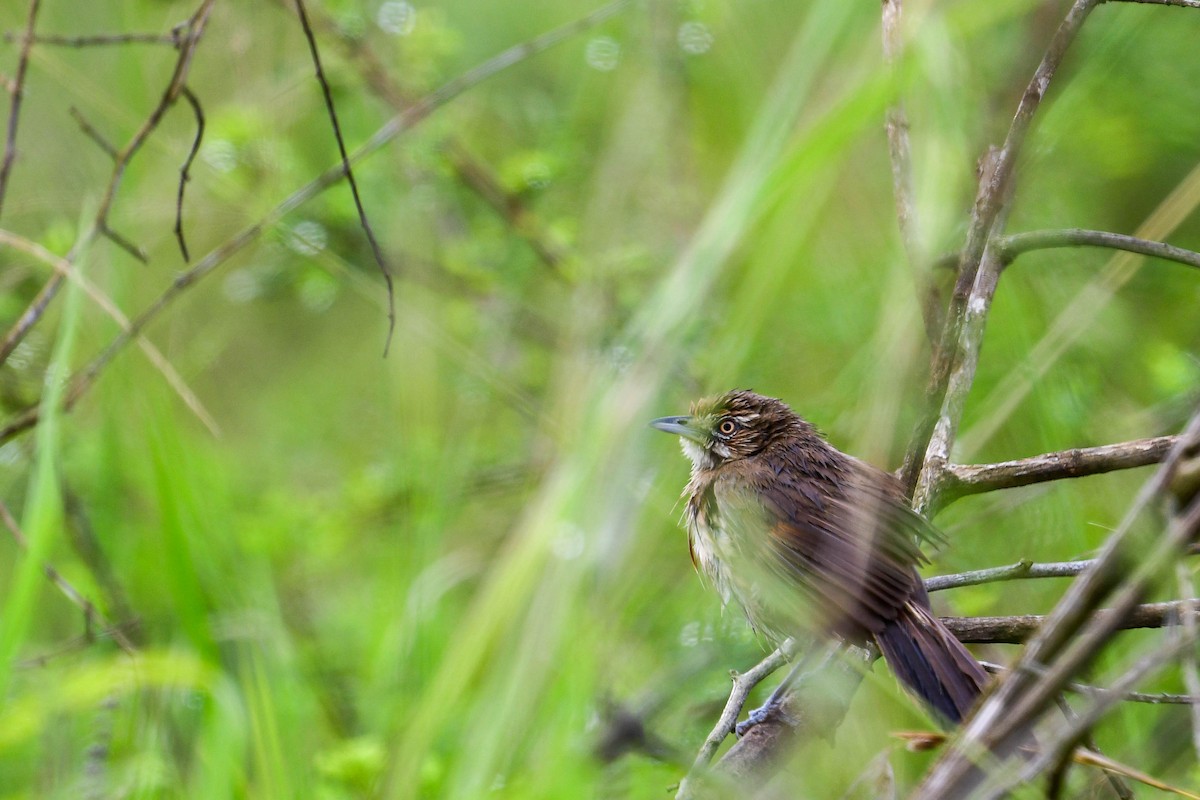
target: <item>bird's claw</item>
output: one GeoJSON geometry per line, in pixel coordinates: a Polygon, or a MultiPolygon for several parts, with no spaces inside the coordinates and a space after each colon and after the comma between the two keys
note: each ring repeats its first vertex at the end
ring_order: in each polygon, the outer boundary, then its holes
{"type": "Polygon", "coordinates": [[[770,718],[781,721],[792,727],[796,727],[800,722],[787,713],[784,707],[783,697],[784,693],[776,690],[763,705],[749,712],[746,719],[734,725],[734,732],[740,738],[756,726],[766,721],[770,718]]]}

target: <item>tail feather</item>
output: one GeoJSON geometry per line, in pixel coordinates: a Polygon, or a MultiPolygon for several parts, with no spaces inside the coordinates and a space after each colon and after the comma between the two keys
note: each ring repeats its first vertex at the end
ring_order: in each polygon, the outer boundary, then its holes
{"type": "Polygon", "coordinates": [[[874,636],[887,663],[899,680],[947,721],[957,724],[965,717],[981,693],[987,679],[986,673],[965,648],[928,609],[909,601],[895,619],[874,636]]]}

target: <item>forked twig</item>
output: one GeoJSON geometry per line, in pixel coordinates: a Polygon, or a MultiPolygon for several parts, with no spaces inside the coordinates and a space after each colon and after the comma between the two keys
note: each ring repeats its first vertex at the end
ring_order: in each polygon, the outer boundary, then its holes
{"type": "Polygon", "coordinates": [[[1005,140],[983,172],[965,244],[960,258],[958,274],[941,336],[933,354],[926,396],[926,409],[907,450],[901,478],[913,495],[915,507],[922,512],[936,503],[936,486],[940,471],[944,468],[956,433],[966,392],[973,381],[974,367],[983,333],[981,324],[976,325],[971,339],[963,339],[971,318],[986,318],[987,300],[976,302],[976,280],[997,220],[1007,203],[1017,158],[1052,79],[1067,51],[1098,0],[1075,0],[1053,37],[1047,50],[1022,96],[1005,140]],[[951,375],[957,370],[965,372],[964,379],[956,389],[958,396],[950,396],[951,375]],[[941,429],[935,442],[935,427],[941,429]]]}
{"type": "MultiPolygon", "coordinates": [[[[64,397],[64,409],[69,410],[90,389],[106,366],[137,336],[187,289],[210,274],[231,257],[248,245],[287,214],[344,177],[344,166],[339,163],[291,194],[260,219],[232,237],[181,274],[121,332],[85,366],[73,374],[64,397]]],[[[575,34],[607,19],[629,5],[630,0],[617,0],[579,19],[552,30],[532,40],[505,50],[448,82],[405,111],[392,117],[349,157],[349,163],[354,164],[369,156],[461,94],[523,60],[565,41],[575,34]]],[[[0,428],[0,444],[37,425],[39,418],[39,407],[35,404],[11,418],[0,428]]]]}
{"type": "MultiPolygon", "coordinates": [[[[102,622],[105,630],[123,651],[132,655],[136,649],[119,626],[112,625],[98,608],[55,568],[48,563],[43,565],[43,569],[48,579],[68,600],[82,611],[89,628],[93,619],[102,622]]],[[[19,524],[5,503],[0,499],[0,520],[9,531],[21,549],[27,549],[27,539],[19,524]]]]}

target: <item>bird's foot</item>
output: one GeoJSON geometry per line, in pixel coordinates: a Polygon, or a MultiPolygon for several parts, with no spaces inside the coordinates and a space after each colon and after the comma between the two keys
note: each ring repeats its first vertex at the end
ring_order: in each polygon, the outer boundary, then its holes
{"type": "Polygon", "coordinates": [[[787,713],[784,706],[785,687],[779,687],[768,699],[763,705],[749,712],[746,719],[736,724],[734,728],[735,734],[740,738],[744,736],[753,728],[771,718],[778,719],[793,727],[799,724],[799,720],[797,720],[787,713]]]}

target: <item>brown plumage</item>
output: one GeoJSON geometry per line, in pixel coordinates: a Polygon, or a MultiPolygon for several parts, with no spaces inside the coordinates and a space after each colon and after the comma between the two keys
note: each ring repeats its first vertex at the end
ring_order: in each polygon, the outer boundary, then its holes
{"type": "Polygon", "coordinates": [[[929,600],[916,568],[923,560],[920,543],[940,538],[928,522],[909,508],[896,477],[839,451],[781,401],[741,390],[693,404],[691,416],[656,419],[653,427],[680,435],[684,451],[693,463],[685,516],[692,558],[726,600],[735,599],[745,611],[753,627],[777,642],[801,630],[814,629],[861,644],[873,639],[897,677],[947,721],[959,722],[979,695],[987,677],[972,656],[929,611],[929,600]]]}

